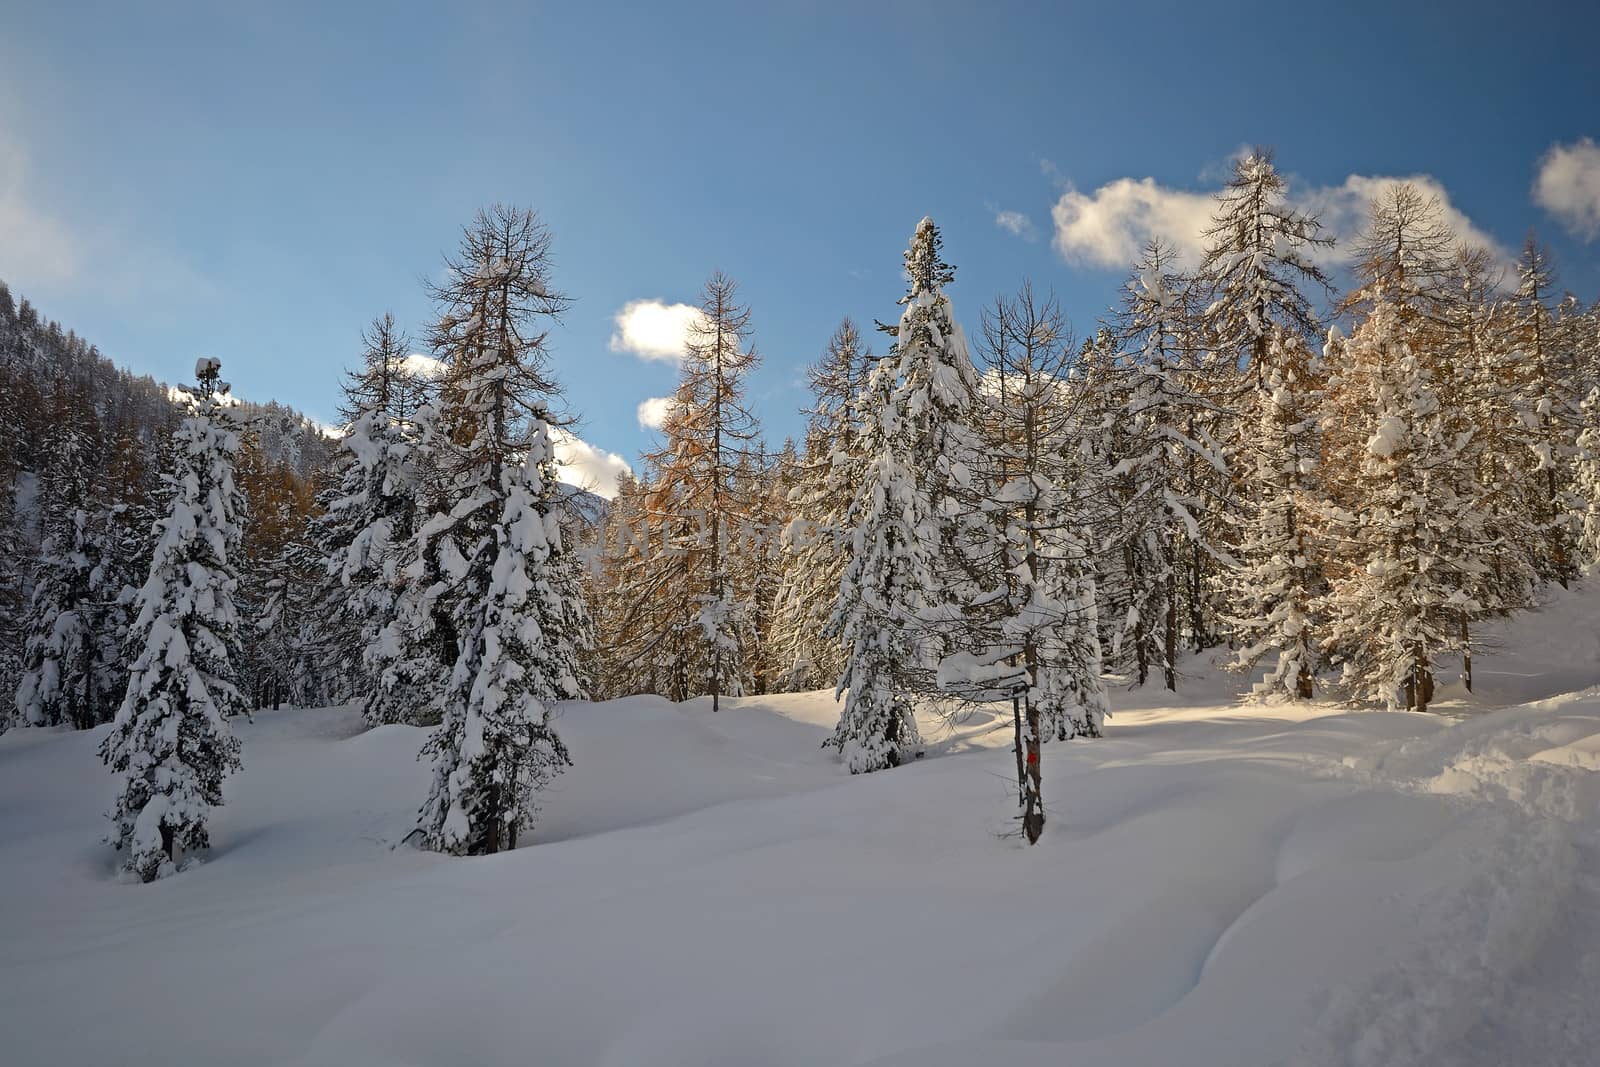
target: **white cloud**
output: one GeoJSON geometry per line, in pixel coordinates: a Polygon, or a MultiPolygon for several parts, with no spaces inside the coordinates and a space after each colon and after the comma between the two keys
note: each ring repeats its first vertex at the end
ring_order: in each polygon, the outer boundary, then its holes
{"type": "Polygon", "coordinates": [[[651,397],[641,402],[637,408],[637,419],[641,428],[650,429],[659,429],[663,427],[674,403],[673,397],[651,397]]]}
{"type": "Polygon", "coordinates": [[[629,301],[614,317],[615,330],[610,338],[609,347],[613,352],[628,352],[645,359],[675,362],[683,357],[688,330],[702,315],[698,308],[682,303],[667,304],[659,299],[629,301]]]}
{"type": "Polygon", "coordinates": [[[991,208],[994,212],[994,221],[996,226],[1013,235],[1031,242],[1037,238],[1037,230],[1031,218],[1027,215],[1021,212],[1010,210],[1000,210],[991,208]]]}
{"type": "Polygon", "coordinates": [[[631,472],[629,464],[618,454],[602,450],[560,428],[553,428],[552,439],[560,479],[568,484],[584,489],[608,500],[616,497],[618,477],[631,472]]]}
{"type": "MultiPolygon", "coordinates": [[[[1055,248],[1068,263],[1122,270],[1136,262],[1145,244],[1156,236],[1174,245],[1183,266],[1194,268],[1204,254],[1203,233],[1209,226],[1216,201],[1213,193],[1171,189],[1148,178],[1118,178],[1087,195],[1068,186],[1052,208],[1055,248]]],[[[1397,177],[1350,175],[1339,185],[1303,188],[1289,185],[1288,202],[1319,217],[1326,235],[1336,239],[1333,247],[1313,254],[1327,264],[1345,263],[1353,240],[1365,225],[1373,199],[1395,182],[1409,182],[1440,201],[1444,221],[1467,243],[1483,246],[1503,264],[1512,259],[1501,245],[1452,204],[1444,187],[1429,175],[1397,177]]]]}
{"type": "Polygon", "coordinates": [[[41,208],[33,199],[29,185],[29,157],[23,145],[14,137],[0,130],[0,276],[14,282],[66,282],[76,275],[82,256],[78,243],[65,225],[41,208]]]}
{"type": "Polygon", "coordinates": [[[1541,161],[1533,189],[1535,202],[1553,215],[1573,234],[1589,242],[1600,237],[1600,145],[1586,137],[1570,145],[1554,145],[1541,161]]]}
{"type": "Polygon", "coordinates": [[[1069,262],[1096,267],[1127,268],[1137,261],[1144,245],[1155,236],[1173,242],[1187,266],[1198,264],[1201,251],[1199,236],[1209,221],[1214,202],[1210,195],[1166,188],[1148,179],[1118,178],[1087,195],[1067,186],[1053,207],[1054,247],[1069,262]]]}
{"type": "Polygon", "coordinates": [[[1349,248],[1367,223],[1372,203],[1396,183],[1409,183],[1424,195],[1438,200],[1441,210],[1441,219],[1463,243],[1485,249],[1500,265],[1509,265],[1515,259],[1495,238],[1475,225],[1468,216],[1453,205],[1447,191],[1439,181],[1428,175],[1414,175],[1401,177],[1350,175],[1341,185],[1308,189],[1302,193],[1290,187],[1290,199],[1296,206],[1318,216],[1327,234],[1335,238],[1335,246],[1321,255],[1325,262],[1348,262],[1349,248]]]}

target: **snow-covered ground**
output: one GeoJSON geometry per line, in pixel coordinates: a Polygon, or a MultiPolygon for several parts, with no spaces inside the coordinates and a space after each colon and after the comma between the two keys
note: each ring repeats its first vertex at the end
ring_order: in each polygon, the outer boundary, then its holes
{"type": "Polygon", "coordinates": [[[818,747],[837,712],[828,693],[676,705],[652,697],[564,708],[560,725],[577,765],[550,790],[534,840],[512,854],[451,860],[399,846],[427,789],[417,729],[365,730],[347,709],[270,712],[240,726],[245,770],[229,783],[209,862],[148,886],[115,882],[102,835],[113,783],[93,755],[102,732],[15,731],[0,738],[0,1055],[5,1064],[636,1065],[956,1065],[1590,1064],[1600,1052],[1600,838],[1600,630],[1600,597],[1575,593],[1497,631],[1499,651],[1480,657],[1478,694],[1435,715],[1235,705],[1236,683],[1193,663],[1181,707],[1161,706],[1161,692],[1118,690],[1106,739],[1048,746],[1043,773],[1051,821],[1035,849],[1013,836],[1008,722],[977,712],[952,728],[930,721],[928,758],[894,771],[852,778],[818,747]]]}

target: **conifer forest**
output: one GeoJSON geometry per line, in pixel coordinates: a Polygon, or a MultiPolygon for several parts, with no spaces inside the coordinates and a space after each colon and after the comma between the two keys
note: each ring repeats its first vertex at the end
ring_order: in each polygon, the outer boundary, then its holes
{"type": "MultiPolygon", "coordinates": [[[[589,292],[596,257],[628,258],[572,188],[513,183],[456,208],[449,242],[376,300],[337,289],[367,250],[338,246],[385,209],[346,203],[281,293],[318,288],[342,329],[337,393],[311,394],[298,356],[207,346],[158,365],[103,313],[57,321],[156,285],[98,270],[102,303],[75,303],[93,245],[32,205],[54,142],[0,135],[0,1063],[24,1064],[993,1066],[1571,1064],[1600,1063],[1600,554],[1600,149],[1582,132],[1546,150],[1515,242],[1409,162],[1319,187],[1289,147],[1241,146],[1187,191],[1144,177],[1084,183],[1045,159],[1049,222],[985,201],[986,230],[939,191],[990,165],[966,104],[874,135],[907,175],[889,231],[839,205],[837,234],[772,229],[760,259],[741,251],[762,224],[739,189],[771,176],[742,149],[776,130],[824,160],[837,206],[881,173],[860,154],[847,92],[825,130],[782,107],[741,134],[750,107],[790,97],[738,58],[751,100],[722,98],[629,174],[596,165],[586,196],[620,198],[658,179],[727,259],[678,245],[678,219],[630,236],[640,254],[691,262],[700,289],[616,311],[608,351],[572,328],[618,306],[589,292]],[[838,270],[824,320],[796,264],[872,233],[874,260],[838,270]],[[720,154],[710,193],[676,183],[676,159],[720,154]]],[[[945,106],[928,79],[949,41],[925,26],[893,57],[900,113],[945,106]]],[[[964,12],[974,62],[1004,101],[1033,44],[1001,63],[985,23],[964,12]]],[[[400,184],[415,152],[378,125],[364,142],[400,184]]],[[[262,291],[263,337],[294,329],[302,308],[262,291]]],[[[240,213],[237,252],[283,270],[258,226],[240,213]]],[[[1421,124],[1428,91],[1414,70],[1390,101],[1421,124]]],[[[474,62],[485,108],[522,75],[474,62]]],[[[195,282],[194,299],[160,307],[175,321],[233,296],[195,282]]],[[[878,115],[888,84],[862,67],[858,104],[878,115]]],[[[729,56],[734,29],[706,26],[702,53],[729,56]]],[[[598,160],[601,147],[551,140],[556,159],[598,160]]],[[[1594,76],[1553,59],[1540,84],[1594,76]]],[[[768,221],[813,208],[775,193],[768,221]]],[[[596,99],[636,100],[632,71],[596,99]]],[[[1238,107],[1262,115],[1284,75],[1238,107]]],[[[283,164],[283,196],[314,178],[283,164]]],[[[418,102],[417,125],[450,125],[418,102]]]]}

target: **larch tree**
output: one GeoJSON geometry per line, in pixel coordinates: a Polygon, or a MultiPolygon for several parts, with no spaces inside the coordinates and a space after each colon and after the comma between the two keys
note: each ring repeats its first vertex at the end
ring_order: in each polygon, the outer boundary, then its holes
{"type": "Polygon", "coordinates": [[[657,635],[654,644],[676,644],[686,693],[709,693],[715,712],[723,695],[741,696],[752,685],[754,663],[752,590],[738,579],[739,565],[733,557],[742,530],[756,518],[748,470],[760,451],[758,425],[744,398],[744,379],[758,359],[749,341],[750,309],[737,301],[737,283],[718,271],[705,283],[699,313],[689,326],[675,399],[663,424],[663,446],[645,456],[651,471],[649,508],[653,521],[670,529],[664,579],[677,587],[668,595],[682,607],[669,632],[657,635]]]}
{"type": "Polygon", "coordinates": [[[1329,588],[1317,607],[1328,618],[1326,640],[1341,664],[1344,683],[1358,695],[1424,712],[1433,699],[1439,655],[1455,646],[1460,615],[1478,610],[1474,595],[1481,569],[1471,549],[1487,541],[1484,513],[1463,497],[1463,454],[1472,434],[1456,430],[1440,399],[1429,357],[1408,342],[1402,304],[1385,300],[1379,288],[1371,310],[1344,347],[1342,371],[1330,406],[1358,448],[1344,458],[1354,469],[1342,503],[1330,509],[1329,588]]]}
{"type": "Polygon", "coordinates": [[[1159,669],[1166,689],[1177,690],[1176,660],[1185,638],[1202,645],[1208,620],[1204,577],[1232,561],[1225,550],[1213,544],[1214,515],[1226,505],[1227,468],[1222,449],[1208,429],[1220,412],[1199,386],[1202,373],[1186,297],[1189,281],[1175,269],[1175,252],[1159,242],[1151,242],[1128,283],[1117,323],[1122,352],[1112,372],[1101,381],[1117,383],[1117,404],[1106,409],[1121,444],[1108,477],[1119,497],[1109,537],[1123,557],[1125,605],[1119,638],[1124,658],[1130,658],[1140,685],[1153,667],[1159,669]]]}
{"type": "MultiPolygon", "coordinates": [[[[1392,183],[1376,196],[1367,224],[1353,246],[1356,284],[1344,301],[1345,309],[1367,317],[1384,304],[1391,344],[1403,344],[1425,375],[1439,406],[1437,433],[1451,444],[1452,460],[1434,459],[1429,482],[1440,493],[1447,484],[1457,506],[1471,513],[1460,537],[1443,545],[1460,592],[1450,608],[1455,628],[1452,647],[1463,657],[1463,683],[1472,688],[1472,623],[1529,604],[1541,580],[1534,563],[1543,537],[1532,521],[1526,498],[1533,456],[1527,435],[1531,426],[1520,385],[1527,367],[1504,343],[1506,308],[1496,297],[1500,274],[1484,251],[1465,247],[1444,222],[1442,204],[1410,183],[1392,183]]],[[[1341,383],[1329,388],[1324,486],[1333,515],[1362,513],[1367,507],[1358,477],[1366,458],[1368,399],[1345,400],[1341,383]]],[[[1331,523],[1332,555],[1343,554],[1338,521],[1331,523]]],[[[1344,656],[1336,640],[1325,644],[1330,656],[1344,656]]]]}
{"type": "Polygon", "coordinates": [[[646,508],[647,487],[630,473],[618,478],[617,492],[605,514],[590,570],[589,601],[595,614],[596,640],[590,656],[597,700],[644,693],[670,694],[673,681],[667,669],[670,657],[661,639],[670,629],[664,618],[665,597],[658,594],[664,575],[656,549],[658,543],[646,508]]]}
{"type": "Polygon", "coordinates": [[[447,260],[446,278],[434,292],[443,308],[433,343],[447,365],[436,422],[439,427],[436,510],[421,521],[415,540],[420,557],[438,560],[439,576],[422,598],[428,610],[448,611],[455,654],[449,676],[438,697],[441,722],[422,750],[432,761],[432,788],[418,816],[423,845],[452,854],[485,854],[513,847],[535,816],[535,793],[571,761],[551,719],[556,702],[580,697],[578,656],[590,639],[590,623],[579,593],[575,560],[563,544],[550,402],[559,395],[546,344],[549,321],[567,307],[567,299],[550,285],[550,232],[533,212],[496,204],[466,228],[458,255],[447,260]]]}
{"type": "Polygon", "coordinates": [[[239,766],[239,745],[228,724],[228,716],[246,711],[246,702],[235,683],[239,619],[234,600],[237,581],[234,560],[240,541],[241,498],[232,477],[240,436],[221,404],[220,361],[204,357],[196,365],[197,385],[190,412],[173,435],[169,512],[156,526],[156,541],[147,579],[139,593],[132,642],[137,651],[122,704],[99,751],[104,762],[121,777],[110,840],[123,853],[122,868],[147,882],[173,870],[183,854],[208,847],[208,811],[223,802],[222,779],[239,766]]]}

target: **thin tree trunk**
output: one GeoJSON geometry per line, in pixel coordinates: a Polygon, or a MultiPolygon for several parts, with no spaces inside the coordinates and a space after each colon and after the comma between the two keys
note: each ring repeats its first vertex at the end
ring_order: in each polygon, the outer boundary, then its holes
{"type": "Polygon", "coordinates": [[[1178,615],[1176,569],[1170,540],[1164,547],[1165,589],[1166,603],[1164,645],[1164,677],[1166,688],[1172,692],[1176,691],[1175,663],[1177,643],[1178,615]]]}
{"type": "Polygon", "coordinates": [[[1019,806],[1026,803],[1026,769],[1023,724],[1020,696],[1014,695],[1012,700],[1014,725],[1014,750],[1017,767],[1018,796],[1019,806]]]}
{"type": "Polygon", "coordinates": [[[1025,700],[1027,721],[1025,793],[1023,819],[1023,832],[1030,846],[1035,844],[1041,835],[1045,819],[1042,798],[1042,785],[1040,765],[1040,714],[1036,704],[1029,698],[1025,700]]]}

